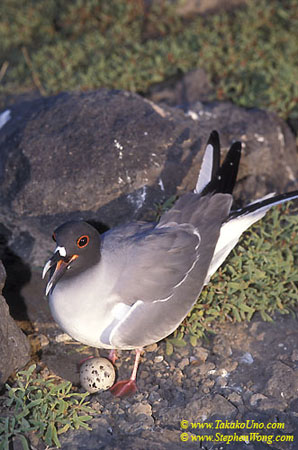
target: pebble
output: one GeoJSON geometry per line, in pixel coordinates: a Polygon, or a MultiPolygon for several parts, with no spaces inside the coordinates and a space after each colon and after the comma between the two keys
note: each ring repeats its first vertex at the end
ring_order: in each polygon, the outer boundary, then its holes
{"type": "Polygon", "coordinates": [[[215,367],[216,367],[214,363],[208,362],[210,363],[205,363],[199,366],[198,368],[200,372],[200,375],[204,375],[208,373],[210,374],[214,374],[211,372],[214,371],[215,367]]]}
{"type": "Polygon", "coordinates": [[[210,388],[212,388],[214,386],[215,382],[215,381],[209,378],[208,377],[205,381],[204,379],[204,386],[206,386],[210,388]]]}
{"type": "Polygon", "coordinates": [[[227,372],[233,372],[238,366],[238,362],[233,360],[229,358],[229,359],[224,360],[220,366],[220,370],[225,370],[227,372]]]}
{"type": "Polygon", "coordinates": [[[72,341],[72,338],[66,333],[62,333],[55,336],[55,341],[58,343],[62,343],[68,341],[72,341]]]}
{"type": "Polygon", "coordinates": [[[228,399],[230,402],[236,404],[236,405],[243,404],[243,402],[241,396],[235,392],[234,392],[230,394],[229,393],[228,399]]]}
{"type": "Polygon", "coordinates": [[[246,352],[240,357],[239,361],[242,363],[250,365],[253,364],[254,360],[252,355],[250,354],[252,353],[246,352]]]}
{"type": "Polygon", "coordinates": [[[164,360],[164,356],[160,355],[155,357],[154,358],[154,363],[159,363],[163,361],[164,360]]]}
{"type": "Polygon", "coordinates": [[[175,348],[176,353],[183,357],[185,356],[189,356],[189,350],[188,346],[184,346],[186,347],[179,347],[175,348]]]}
{"type": "Polygon", "coordinates": [[[294,349],[291,356],[291,360],[294,362],[298,361],[298,349],[294,349]]]}
{"type": "Polygon", "coordinates": [[[195,347],[194,352],[195,357],[199,359],[200,361],[205,362],[208,357],[209,353],[208,350],[203,347],[195,347]]]}
{"type": "Polygon", "coordinates": [[[182,359],[178,365],[178,367],[182,370],[186,367],[184,366],[188,366],[190,363],[190,362],[189,358],[186,358],[186,357],[182,359]]]}
{"type": "Polygon", "coordinates": [[[183,377],[183,373],[181,369],[177,368],[176,368],[171,377],[171,380],[176,383],[181,384],[183,377]]]}
{"type": "Polygon", "coordinates": [[[256,406],[257,404],[260,400],[264,400],[268,398],[264,395],[260,393],[255,393],[257,394],[253,394],[250,399],[250,403],[252,406],[256,406]]]}
{"type": "Polygon", "coordinates": [[[142,379],[144,379],[148,377],[149,376],[149,372],[148,372],[144,370],[140,373],[139,377],[142,379]]]}
{"type": "Polygon", "coordinates": [[[226,338],[224,338],[219,335],[217,336],[216,336],[214,340],[214,344],[212,349],[214,354],[216,354],[223,357],[228,357],[232,355],[232,351],[231,347],[228,342],[226,338]]]}
{"type": "Polygon", "coordinates": [[[216,379],[216,383],[218,387],[225,387],[227,384],[227,378],[222,376],[220,376],[216,379]]]}
{"type": "Polygon", "coordinates": [[[150,404],[148,403],[142,402],[144,403],[140,403],[132,405],[128,410],[128,413],[135,416],[143,415],[147,415],[151,416],[152,414],[152,408],[150,404]]]}
{"type": "Polygon", "coordinates": [[[265,332],[260,333],[257,337],[256,335],[256,338],[258,341],[263,341],[264,340],[265,332]]]}
{"type": "Polygon", "coordinates": [[[150,393],[148,398],[149,402],[160,402],[161,400],[160,394],[158,392],[154,391],[150,393]]]}
{"type": "Polygon", "coordinates": [[[169,366],[171,371],[174,371],[176,366],[175,362],[171,361],[173,362],[170,362],[170,366],[169,366]]]}
{"type": "Polygon", "coordinates": [[[152,344],[145,348],[145,351],[148,352],[154,352],[158,349],[158,345],[155,343],[153,344],[152,344]]]}
{"type": "Polygon", "coordinates": [[[49,339],[43,334],[39,334],[37,337],[40,344],[41,348],[43,348],[49,345],[49,339]]]}

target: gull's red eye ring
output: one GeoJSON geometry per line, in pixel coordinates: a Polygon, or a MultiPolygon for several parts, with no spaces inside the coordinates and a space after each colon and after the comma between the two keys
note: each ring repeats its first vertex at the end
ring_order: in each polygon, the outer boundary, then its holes
{"type": "Polygon", "coordinates": [[[56,234],[54,233],[53,232],[52,237],[53,241],[56,242],[56,234]]]}
{"type": "Polygon", "coordinates": [[[79,237],[77,241],[77,245],[79,248],[83,248],[87,246],[89,242],[89,237],[88,235],[84,235],[80,237],[79,237]]]}

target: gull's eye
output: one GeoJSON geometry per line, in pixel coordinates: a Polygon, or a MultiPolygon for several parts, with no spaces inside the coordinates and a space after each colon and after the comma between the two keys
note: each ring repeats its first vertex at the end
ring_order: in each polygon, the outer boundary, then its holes
{"type": "Polygon", "coordinates": [[[53,232],[52,237],[53,241],[56,242],[56,234],[54,233],[53,232]]]}
{"type": "Polygon", "coordinates": [[[89,237],[88,235],[84,235],[79,238],[78,238],[77,242],[77,246],[80,248],[83,248],[87,246],[89,242],[89,237]]]}

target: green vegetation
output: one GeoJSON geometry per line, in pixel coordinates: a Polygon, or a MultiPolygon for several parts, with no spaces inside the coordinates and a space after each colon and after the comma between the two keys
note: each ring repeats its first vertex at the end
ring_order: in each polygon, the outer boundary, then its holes
{"type": "Polygon", "coordinates": [[[72,384],[66,381],[58,383],[53,376],[43,379],[41,376],[34,373],[36,366],[32,365],[28,370],[22,371],[17,374],[16,387],[10,387],[7,383],[6,408],[1,410],[3,415],[0,419],[0,450],[9,450],[12,439],[20,440],[24,450],[30,450],[28,436],[33,433],[39,438],[42,438],[47,446],[52,446],[61,447],[58,436],[70,429],[76,429],[83,427],[87,429],[91,429],[86,422],[90,421],[95,412],[88,404],[86,400],[88,393],[83,394],[71,392],[72,384]]]}
{"type": "Polygon", "coordinates": [[[261,107],[275,111],[284,117],[297,117],[298,80],[297,33],[298,27],[297,0],[249,0],[247,6],[233,11],[184,20],[178,16],[168,0],[154,2],[154,7],[148,8],[143,1],[111,0],[93,0],[66,2],[59,0],[2,0],[1,7],[0,39],[1,43],[0,94],[8,94],[36,88],[43,94],[57,93],[64,90],[84,90],[105,87],[141,92],[146,92],[151,85],[176,75],[178,71],[186,72],[197,67],[204,68],[213,84],[218,99],[229,99],[237,104],[249,107],[261,107]]]}
{"type": "Polygon", "coordinates": [[[232,321],[250,320],[254,313],[259,312],[263,320],[272,320],[271,315],[277,311],[283,314],[287,314],[294,311],[298,304],[298,274],[297,270],[298,254],[298,209],[290,208],[289,204],[273,208],[262,221],[257,223],[245,233],[222,267],[216,272],[207,286],[202,292],[199,300],[189,315],[172,337],[167,340],[167,353],[171,354],[174,346],[186,346],[185,336],[188,336],[191,344],[196,345],[197,339],[203,336],[208,331],[212,331],[211,325],[227,320],[232,321]]]}

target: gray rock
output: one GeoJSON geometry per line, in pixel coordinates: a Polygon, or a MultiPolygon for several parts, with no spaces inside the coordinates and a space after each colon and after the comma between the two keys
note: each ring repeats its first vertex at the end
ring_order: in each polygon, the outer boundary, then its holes
{"type": "Polygon", "coordinates": [[[234,418],[236,414],[237,411],[234,405],[224,398],[222,395],[216,394],[214,397],[212,402],[211,413],[212,416],[230,418],[234,418]]]}
{"type": "Polygon", "coordinates": [[[250,399],[250,402],[251,406],[255,407],[259,403],[262,401],[269,399],[264,395],[260,393],[256,393],[258,394],[253,394],[250,399]]]}
{"type": "Polygon", "coordinates": [[[227,358],[232,355],[232,352],[231,347],[228,342],[227,339],[220,335],[217,335],[214,340],[213,351],[214,353],[226,358],[227,358]]]}
{"type": "Polygon", "coordinates": [[[152,416],[152,410],[151,405],[147,402],[142,402],[144,403],[139,403],[134,405],[130,407],[128,411],[131,415],[136,417],[137,419],[139,415],[152,416]]]}
{"type": "Polygon", "coordinates": [[[208,357],[209,353],[207,349],[203,347],[199,346],[195,347],[194,348],[194,354],[196,358],[200,361],[205,362],[208,357]]]}
{"type": "Polygon", "coordinates": [[[277,360],[273,365],[270,371],[272,375],[268,381],[266,386],[265,393],[270,395],[277,399],[281,402],[288,402],[298,397],[298,372],[282,362],[277,360]]]}
{"type": "MultiPolygon", "coordinates": [[[[298,176],[297,153],[294,136],[286,123],[275,114],[257,109],[247,109],[236,106],[228,102],[217,102],[205,104],[198,102],[189,106],[189,114],[200,123],[200,127],[205,128],[208,124],[214,128],[218,127],[222,136],[228,136],[232,139],[242,141],[242,156],[238,176],[238,180],[234,193],[243,203],[249,199],[256,199],[270,192],[285,192],[297,188],[298,176]],[[275,180],[281,176],[280,184],[275,180]]],[[[224,147],[227,141],[223,140],[224,147]]]]}
{"type": "Polygon", "coordinates": [[[9,309],[4,297],[1,295],[6,276],[4,268],[0,260],[0,387],[5,383],[8,378],[15,370],[20,369],[30,360],[30,347],[29,342],[26,337],[9,314],[9,309]]]}
{"type": "Polygon", "coordinates": [[[188,114],[176,108],[157,105],[132,93],[102,89],[94,92],[65,94],[20,103],[11,107],[11,118],[0,131],[0,223],[8,245],[12,252],[32,265],[42,266],[53,248],[51,237],[53,229],[64,221],[76,218],[82,218],[112,226],[138,219],[151,219],[155,217],[154,209],[157,202],[162,202],[174,194],[181,193],[194,187],[202,159],[204,146],[211,130],[216,128],[220,133],[224,151],[237,138],[244,142],[244,154],[235,195],[241,201],[248,201],[272,191],[280,192],[291,189],[295,179],[296,155],[295,140],[286,124],[274,114],[258,110],[248,110],[226,103],[193,104],[188,114]]]}

